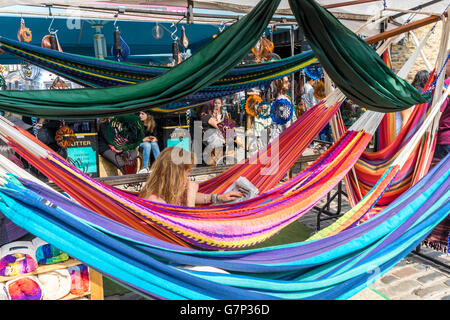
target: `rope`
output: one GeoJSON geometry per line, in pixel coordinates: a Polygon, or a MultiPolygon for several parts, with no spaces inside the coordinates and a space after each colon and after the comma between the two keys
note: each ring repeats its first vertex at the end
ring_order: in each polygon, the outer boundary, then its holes
{"type": "Polygon", "coordinates": [[[445,69],[450,57],[450,54],[448,54],[446,59],[442,67],[437,76],[433,82],[430,86],[430,88],[423,93],[428,93],[432,91],[436,86],[436,84],[439,78],[444,70],[445,69]]]}

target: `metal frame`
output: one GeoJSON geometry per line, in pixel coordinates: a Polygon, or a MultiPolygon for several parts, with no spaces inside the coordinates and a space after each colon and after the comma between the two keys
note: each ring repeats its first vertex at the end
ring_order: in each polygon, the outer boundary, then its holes
{"type": "Polygon", "coordinates": [[[324,205],[320,207],[314,205],[313,210],[317,211],[317,215],[316,220],[317,222],[316,227],[316,231],[321,230],[321,222],[323,221],[340,218],[343,215],[342,210],[342,196],[348,197],[345,191],[343,191],[342,185],[342,181],[340,181],[337,186],[337,191],[333,192],[329,192],[327,195],[327,201],[324,205]],[[330,204],[334,201],[337,196],[337,210],[334,212],[330,211],[330,204]],[[322,217],[322,215],[326,215],[326,217],[322,217]]]}

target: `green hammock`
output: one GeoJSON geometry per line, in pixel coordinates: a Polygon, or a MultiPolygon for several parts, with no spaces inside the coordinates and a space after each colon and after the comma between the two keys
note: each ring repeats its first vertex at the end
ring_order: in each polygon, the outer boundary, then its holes
{"type": "MultiPolygon", "coordinates": [[[[155,108],[176,101],[212,84],[227,73],[232,68],[240,62],[253,47],[265,29],[281,0],[261,0],[249,14],[234,24],[190,58],[166,73],[154,79],[133,85],[101,89],[54,90],[34,91],[0,91],[0,109],[24,115],[50,118],[80,119],[132,113],[142,110],[155,108]]],[[[372,110],[384,112],[393,112],[406,109],[413,105],[428,101],[404,80],[397,77],[383,62],[372,48],[359,38],[313,0],[291,0],[290,4],[297,19],[302,26],[314,52],[329,75],[345,95],[360,105],[372,110]]]]}
{"type": "Polygon", "coordinates": [[[50,119],[54,118],[75,119],[91,119],[95,117],[103,117],[111,115],[126,114],[149,109],[176,101],[214,83],[240,62],[255,45],[266,28],[281,0],[262,0],[251,12],[228,28],[195,54],[177,66],[157,78],[134,85],[97,89],[53,90],[16,91],[0,91],[0,109],[23,115],[36,116],[50,119]]]}
{"type": "Polygon", "coordinates": [[[381,112],[393,112],[407,109],[413,105],[425,103],[430,97],[429,95],[423,96],[405,80],[397,76],[383,61],[376,52],[367,43],[346,27],[328,11],[313,0],[289,0],[289,3],[298,23],[302,27],[308,42],[319,61],[330,77],[343,93],[356,104],[366,107],[371,110],[381,112]]]}

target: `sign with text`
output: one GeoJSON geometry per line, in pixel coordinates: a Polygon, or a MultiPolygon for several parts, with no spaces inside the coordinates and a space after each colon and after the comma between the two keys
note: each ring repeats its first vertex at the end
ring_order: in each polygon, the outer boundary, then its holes
{"type": "Polygon", "coordinates": [[[75,134],[76,138],[74,142],[67,150],[67,160],[73,165],[81,171],[91,177],[99,177],[98,158],[98,146],[97,133],[79,133],[75,134]]]}

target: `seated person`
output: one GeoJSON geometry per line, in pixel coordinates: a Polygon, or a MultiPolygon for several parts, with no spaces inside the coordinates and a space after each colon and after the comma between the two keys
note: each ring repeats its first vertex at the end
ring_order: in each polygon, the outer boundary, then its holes
{"type": "Polygon", "coordinates": [[[135,149],[124,151],[118,150],[108,143],[107,138],[107,129],[109,123],[113,117],[104,118],[99,121],[98,134],[98,151],[100,155],[116,166],[123,174],[131,174],[136,173],[137,165],[136,159],[138,155],[135,149]]]}
{"type": "Polygon", "coordinates": [[[223,194],[205,194],[198,192],[198,184],[188,179],[190,170],[195,164],[194,153],[190,152],[178,147],[170,147],[163,150],[151,167],[151,171],[142,190],[139,195],[142,198],[156,202],[172,204],[182,206],[188,206],[193,207],[198,204],[206,204],[232,201],[243,196],[241,192],[237,191],[233,191],[223,194]]]}
{"type": "Polygon", "coordinates": [[[140,151],[142,152],[143,158],[143,165],[141,171],[143,172],[147,172],[151,153],[152,153],[155,160],[160,153],[160,149],[158,144],[158,140],[156,137],[156,125],[155,121],[153,117],[150,113],[145,111],[140,111],[139,116],[140,120],[144,123],[145,129],[145,136],[143,140],[139,146],[140,151]]]}

